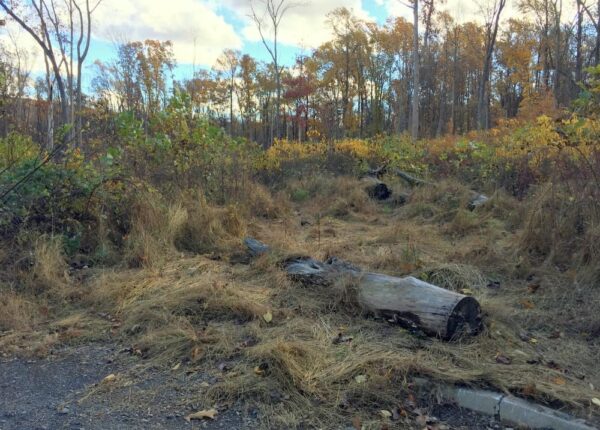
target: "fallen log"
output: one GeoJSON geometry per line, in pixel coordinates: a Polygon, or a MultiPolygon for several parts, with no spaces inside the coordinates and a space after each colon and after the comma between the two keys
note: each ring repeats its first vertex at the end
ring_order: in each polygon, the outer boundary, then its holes
{"type": "Polygon", "coordinates": [[[361,180],[365,185],[365,190],[370,198],[381,201],[389,199],[392,194],[391,189],[383,182],[375,177],[366,176],[361,180]]]}
{"type": "Polygon", "coordinates": [[[392,172],[408,183],[411,187],[426,185],[430,185],[431,183],[421,179],[415,177],[397,168],[396,168],[392,170],[392,172]]]}
{"type": "Polygon", "coordinates": [[[468,209],[472,211],[481,206],[485,204],[489,199],[488,197],[482,194],[476,193],[478,192],[473,191],[471,200],[470,201],[468,205],[468,209]]]}
{"type": "MultiPolygon", "coordinates": [[[[411,187],[415,187],[425,185],[435,185],[432,183],[413,176],[397,168],[395,168],[390,171],[395,174],[408,183],[411,187]]],[[[470,211],[474,210],[480,206],[484,205],[489,199],[486,195],[475,192],[477,191],[472,191],[472,196],[467,206],[470,211]]],[[[368,178],[372,178],[378,182],[382,176],[389,171],[387,166],[385,165],[368,171],[365,177],[368,178]]]]}
{"type": "MultiPolygon", "coordinates": [[[[343,278],[356,287],[358,302],[365,311],[390,319],[404,326],[419,329],[429,336],[435,336],[448,341],[465,335],[476,335],[482,327],[480,305],[474,298],[444,289],[410,276],[401,278],[375,273],[366,272],[351,264],[334,258],[322,262],[309,257],[293,257],[282,262],[281,266],[292,280],[308,285],[329,286],[343,278]]],[[[270,251],[268,246],[252,238],[246,238],[245,244],[251,255],[257,256],[270,251]]]]}

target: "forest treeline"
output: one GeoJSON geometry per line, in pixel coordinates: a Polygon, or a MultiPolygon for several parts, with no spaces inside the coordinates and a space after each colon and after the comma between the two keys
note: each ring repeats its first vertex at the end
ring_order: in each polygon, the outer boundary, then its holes
{"type": "MultiPolygon", "coordinates": [[[[310,52],[298,54],[294,64],[283,66],[276,61],[262,62],[245,53],[227,48],[211,69],[200,69],[187,78],[174,80],[176,62],[171,41],[162,40],[129,41],[117,45],[113,58],[85,65],[94,8],[93,3],[71,2],[70,21],[47,5],[54,2],[44,1],[16,8],[3,0],[0,4],[10,19],[20,19],[44,48],[47,76],[36,76],[25,68],[24,54],[18,47],[0,46],[0,135],[16,132],[33,137],[36,142],[52,144],[56,125],[72,124],[80,144],[115,130],[117,115],[125,113],[142,122],[144,132],[151,131],[161,113],[176,99],[186,104],[190,116],[202,116],[232,134],[269,146],[276,137],[297,141],[370,137],[382,134],[394,135],[410,131],[415,97],[418,103],[418,134],[422,139],[489,128],[504,120],[521,116],[525,120],[569,106],[585,91],[591,68],[600,62],[600,6],[581,0],[567,3],[560,0],[518,0],[519,17],[502,17],[507,0],[498,0],[481,9],[481,22],[459,23],[443,9],[443,1],[427,0],[420,2],[418,14],[418,55],[414,56],[414,23],[398,16],[381,25],[360,19],[348,8],[335,9],[325,17],[333,38],[310,52]],[[82,80],[91,85],[82,87],[82,80]]],[[[284,15],[279,24],[285,26],[284,15]]]]}

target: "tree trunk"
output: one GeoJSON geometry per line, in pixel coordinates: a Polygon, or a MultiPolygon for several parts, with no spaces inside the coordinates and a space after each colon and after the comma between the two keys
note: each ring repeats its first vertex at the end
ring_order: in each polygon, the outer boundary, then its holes
{"type": "MultiPolygon", "coordinates": [[[[480,305],[473,297],[462,295],[433,285],[412,277],[399,278],[382,274],[366,272],[348,263],[332,258],[324,262],[318,261],[308,257],[286,259],[281,265],[291,279],[308,285],[329,286],[343,279],[356,288],[356,297],[359,305],[367,312],[390,319],[404,326],[421,330],[426,334],[448,340],[456,339],[464,335],[473,335],[478,333],[482,327],[480,305]]],[[[268,246],[252,238],[246,238],[245,244],[252,256],[258,256],[269,252],[268,246]]]]}
{"type": "Polygon", "coordinates": [[[416,142],[418,138],[419,126],[419,97],[420,79],[419,72],[418,31],[418,24],[419,20],[418,11],[418,0],[413,0],[413,14],[414,18],[413,27],[413,88],[412,111],[411,135],[413,142],[416,142]]]}
{"type": "Polygon", "coordinates": [[[507,0],[499,0],[494,5],[494,14],[491,22],[486,23],[486,41],[485,54],[482,74],[478,90],[477,119],[478,130],[488,129],[490,122],[489,115],[489,95],[488,86],[492,65],[492,60],[499,24],[500,17],[507,0]]]}

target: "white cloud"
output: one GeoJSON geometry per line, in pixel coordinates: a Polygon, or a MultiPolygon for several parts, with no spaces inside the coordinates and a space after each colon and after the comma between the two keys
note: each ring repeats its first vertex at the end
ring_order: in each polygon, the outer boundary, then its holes
{"type": "MultiPolygon", "coordinates": [[[[461,23],[472,21],[483,23],[485,14],[482,12],[493,6],[495,0],[447,0],[442,4],[438,4],[437,8],[446,11],[453,17],[456,22],[461,23]]],[[[407,3],[407,0],[374,0],[377,4],[384,5],[387,13],[391,16],[401,16],[412,21],[412,9],[401,3],[407,3]]],[[[518,10],[517,3],[515,0],[508,0],[501,16],[501,21],[505,21],[511,18],[525,18],[528,17],[518,10]]],[[[574,11],[573,6],[566,3],[563,7],[563,22],[570,20],[574,11]]]]}
{"type": "Polygon", "coordinates": [[[151,0],[104,0],[94,14],[94,37],[106,40],[125,40],[129,41],[149,39],[170,40],[174,43],[174,52],[178,62],[190,64],[194,62],[201,65],[211,66],[224,48],[242,48],[242,41],[233,28],[217,13],[211,0],[151,0]]]}
{"type": "MultiPolygon", "coordinates": [[[[436,6],[439,10],[445,10],[453,17],[456,22],[461,23],[471,21],[482,22],[481,6],[485,7],[489,4],[493,4],[493,0],[482,0],[478,1],[470,0],[448,0],[444,3],[436,6]]],[[[387,12],[391,16],[401,16],[412,22],[413,16],[412,9],[403,4],[408,2],[402,2],[398,0],[375,0],[383,3],[387,12]]],[[[502,16],[505,17],[514,16],[516,12],[512,2],[508,1],[502,16]]]]}
{"type": "MultiPolygon", "coordinates": [[[[279,41],[283,44],[301,47],[314,48],[331,39],[332,33],[326,22],[326,15],[337,8],[345,7],[351,10],[358,18],[373,20],[362,6],[361,0],[311,0],[301,1],[289,1],[295,5],[288,10],[283,18],[280,28],[279,41]]],[[[235,13],[239,20],[245,23],[241,32],[246,39],[253,42],[260,41],[260,36],[253,21],[249,17],[251,10],[249,0],[223,0],[220,5],[235,13]]],[[[252,0],[257,15],[261,16],[265,9],[264,4],[261,0],[252,0]]],[[[270,33],[267,29],[264,37],[271,38],[270,33]]],[[[264,22],[268,21],[266,14],[264,22]]]]}

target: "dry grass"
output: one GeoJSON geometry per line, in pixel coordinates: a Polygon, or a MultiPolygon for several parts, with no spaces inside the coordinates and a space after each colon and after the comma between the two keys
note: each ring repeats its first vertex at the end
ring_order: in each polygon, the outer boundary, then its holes
{"type": "Polygon", "coordinates": [[[24,331],[32,329],[36,324],[40,311],[39,306],[32,298],[28,298],[22,294],[19,294],[12,290],[1,289],[0,292],[0,331],[24,331]]]}
{"type": "MultiPolygon", "coordinates": [[[[515,250],[517,243],[546,243],[541,235],[525,236],[541,226],[542,212],[534,210],[524,233],[510,217],[523,206],[498,192],[489,204],[472,212],[465,212],[470,190],[451,181],[433,189],[418,189],[407,206],[389,212],[367,200],[355,180],[339,179],[328,184],[304,183],[312,197],[295,205],[295,211],[268,216],[253,208],[255,218],[243,220],[235,208],[213,208],[201,199],[185,198],[179,206],[149,206],[140,214],[134,240],[149,243],[136,249],[135,255],[149,255],[140,268],[114,271],[102,270],[86,283],[86,307],[109,314],[120,324],[116,333],[152,364],[173,366],[178,363],[217,376],[217,382],[191,402],[226,405],[240,399],[261,408],[265,428],[337,427],[359,414],[366,428],[381,428],[379,410],[397,407],[410,392],[410,380],[419,374],[440,382],[465,384],[510,392],[557,406],[566,405],[583,415],[593,413],[589,400],[599,394],[589,385],[600,386],[600,373],[595,361],[600,351],[600,342],[593,332],[599,292],[573,271],[561,272],[548,264],[527,262],[515,250]],[[368,269],[398,275],[409,273],[451,290],[468,290],[482,303],[487,328],[478,337],[453,343],[415,337],[403,329],[361,313],[353,301],[352,286],[342,279],[331,288],[302,286],[291,283],[277,267],[278,260],[291,253],[320,257],[337,256],[368,269]],[[250,266],[234,265],[199,255],[182,257],[177,248],[202,252],[239,249],[239,240],[246,232],[275,247],[275,252],[255,260],[250,266]],[[333,211],[315,226],[315,215],[324,207],[335,208],[336,201],[349,211],[343,217],[333,211]],[[496,354],[511,357],[511,365],[497,363],[496,354]],[[348,342],[332,342],[340,333],[353,339],[348,342]],[[424,221],[422,207],[431,207],[433,215],[424,221]],[[521,340],[520,332],[529,332],[531,340],[521,340]],[[311,225],[300,225],[303,218],[311,219],[311,225]],[[486,287],[494,279],[500,287],[486,287]],[[532,292],[534,281],[541,285],[532,292]]],[[[93,321],[83,316],[76,320],[63,320],[63,329],[52,328],[64,337],[84,338],[93,321]]],[[[597,266],[595,245],[589,241],[586,252],[592,256],[587,267],[597,266]]],[[[27,314],[25,305],[17,301],[9,305],[27,314]]],[[[598,231],[590,227],[585,233],[590,237],[598,231]]]]}
{"type": "Polygon", "coordinates": [[[33,257],[33,269],[30,273],[30,277],[27,283],[27,289],[33,293],[38,295],[42,294],[65,297],[74,292],[73,285],[68,273],[68,268],[60,237],[53,237],[43,236],[34,242],[33,257]]]}
{"type": "Polygon", "coordinates": [[[173,257],[176,237],[187,221],[189,216],[187,210],[183,208],[181,204],[168,205],[158,196],[150,193],[146,193],[138,198],[133,204],[132,213],[131,230],[126,240],[127,251],[125,257],[130,266],[136,267],[147,266],[152,267],[160,264],[173,257]]]}
{"type": "Polygon", "coordinates": [[[220,252],[228,249],[245,235],[246,227],[245,222],[236,206],[216,207],[209,205],[201,192],[184,193],[172,203],[166,203],[162,197],[151,194],[144,195],[134,204],[131,231],[127,239],[127,248],[126,259],[131,267],[158,267],[181,253],[177,251],[187,251],[197,253],[220,252]]]}

